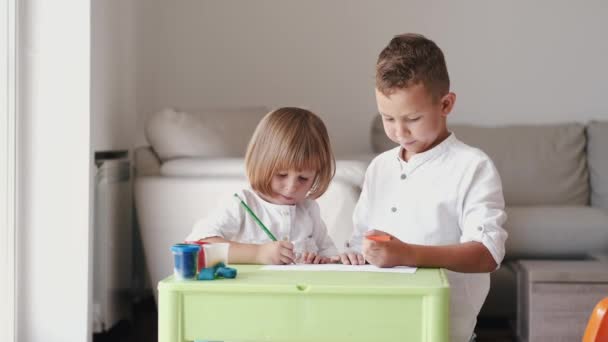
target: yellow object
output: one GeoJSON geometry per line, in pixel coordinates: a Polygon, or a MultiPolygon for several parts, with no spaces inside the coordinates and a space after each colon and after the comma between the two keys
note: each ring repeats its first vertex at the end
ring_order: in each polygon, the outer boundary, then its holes
{"type": "Polygon", "coordinates": [[[378,341],[448,341],[449,285],[444,271],[439,269],[419,269],[413,274],[352,272],[261,271],[259,265],[230,265],[238,270],[238,277],[234,279],[218,279],[211,282],[177,281],[171,276],[159,282],[159,342],[175,342],[199,340],[250,341],[333,341],[337,342],[378,341]]]}

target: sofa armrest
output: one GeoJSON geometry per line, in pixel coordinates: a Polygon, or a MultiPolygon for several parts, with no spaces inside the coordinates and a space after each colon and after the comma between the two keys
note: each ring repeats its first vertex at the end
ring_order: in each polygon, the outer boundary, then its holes
{"type": "Polygon", "coordinates": [[[591,205],[599,208],[608,209],[608,151],[605,146],[608,146],[608,122],[593,121],[588,124],[586,132],[587,134],[587,157],[590,179],[591,194],[590,195],[591,205]]]}
{"type": "Polygon", "coordinates": [[[160,171],[161,161],[153,150],[151,146],[143,146],[135,149],[134,154],[134,168],[136,177],[147,176],[153,176],[160,175],[160,171]]]}
{"type": "Polygon", "coordinates": [[[608,254],[607,254],[604,252],[598,252],[596,253],[590,253],[589,256],[590,258],[601,262],[608,263],[608,254]]]}

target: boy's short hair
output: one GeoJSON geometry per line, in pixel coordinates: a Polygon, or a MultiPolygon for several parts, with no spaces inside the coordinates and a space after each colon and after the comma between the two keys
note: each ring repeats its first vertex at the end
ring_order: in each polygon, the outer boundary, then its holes
{"type": "Polygon", "coordinates": [[[376,66],[376,88],[383,94],[388,96],[398,89],[406,88],[416,84],[422,83],[432,97],[436,101],[449,92],[449,77],[444,56],[441,50],[434,42],[419,34],[405,33],[394,37],[379,55],[376,66]]]}
{"type": "Polygon", "coordinates": [[[316,115],[308,110],[292,107],[285,107],[273,111],[267,114],[258,125],[249,143],[245,158],[247,176],[253,189],[265,195],[272,196],[271,181],[274,175],[279,171],[292,169],[301,170],[308,169],[318,171],[309,194],[312,198],[318,198],[326,191],[335,173],[335,160],[331,148],[327,130],[322,120],[316,115]]]}

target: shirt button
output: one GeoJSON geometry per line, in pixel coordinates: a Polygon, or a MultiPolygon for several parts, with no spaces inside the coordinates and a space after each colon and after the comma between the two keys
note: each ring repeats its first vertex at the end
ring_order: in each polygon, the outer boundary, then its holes
{"type": "Polygon", "coordinates": [[[407,175],[406,177],[406,174],[401,174],[400,178],[403,180],[406,179],[407,175]]]}
{"type": "Polygon", "coordinates": [[[391,210],[392,212],[396,212],[397,210],[397,208],[396,207],[392,207],[391,210]]]}
{"type": "Polygon", "coordinates": [[[483,226],[482,228],[481,226],[476,229],[481,232],[482,230],[483,232],[483,226]]]}

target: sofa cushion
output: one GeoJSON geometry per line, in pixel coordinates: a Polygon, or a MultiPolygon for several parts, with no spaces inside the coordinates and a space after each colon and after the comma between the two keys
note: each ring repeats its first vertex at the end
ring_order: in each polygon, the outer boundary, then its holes
{"type": "MultiPolygon", "coordinates": [[[[472,146],[479,148],[489,155],[499,172],[502,180],[505,199],[508,205],[587,205],[589,201],[589,182],[585,148],[586,141],[583,125],[573,123],[571,124],[506,126],[500,127],[484,127],[468,125],[450,125],[450,130],[454,132],[458,139],[472,146]]],[[[384,135],[381,119],[378,115],[374,122],[372,132],[372,145],[376,154],[397,146],[384,135]]]]}
{"type": "MultiPolygon", "coordinates": [[[[244,158],[219,158],[215,159],[203,158],[180,158],[166,161],[160,168],[160,173],[162,176],[177,177],[211,177],[222,178],[239,177],[243,178],[246,177],[244,158]]],[[[339,180],[360,189],[363,182],[366,169],[368,163],[358,160],[337,160],[334,180],[339,180]]]]}
{"type": "Polygon", "coordinates": [[[590,253],[608,251],[608,212],[599,208],[576,206],[549,206],[541,207],[506,207],[508,219],[505,225],[505,229],[510,234],[506,242],[506,259],[521,258],[554,258],[581,257],[590,253]]]}
{"type": "Polygon", "coordinates": [[[222,158],[214,159],[192,158],[180,158],[178,159],[170,160],[162,164],[160,171],[161,175],[165,176],[180,177],[239,177],[246,178],[244,158],[222,158]]]}
{"type": "Polygon", "coordinates": [[[158,157],[150,146],[142,146],[135,149],[134,154],[134,170],[136,176],[155,176],[160,175],[160,161],[158,157]]]}
{"type": "Polygon", "coordinates": [[[459,139],[468,144],[480,148],[491,157],[501,175],[505,199],[508,205],[587,205],[589,201],[589,185],[587,164],[585,152],[586,139],[583,126],[579,124],[559,124],[555,125],[530,125],[495,127],[478,127],[466,125],[454,125],[450,127],[459,139]]]}
{"type": "Polygon", "coordinates": [[[146,138],[162,162],[171,159],[186,157],[212,158],[223,157],[244,157],[247,145],[258,123],[267,112],[266,107],[243,107],[235,108],[196,110],[186,112],[168,108],[153,114],[148,120],[145,128],[146,138]]]}
{"type": "Polygon", "coordinates": [[[591,121],[587,127],[587,155],[591,188],[591,202],[592,206],[604,208],[608,208],[608,122],[601,122],[591,121]]]}

